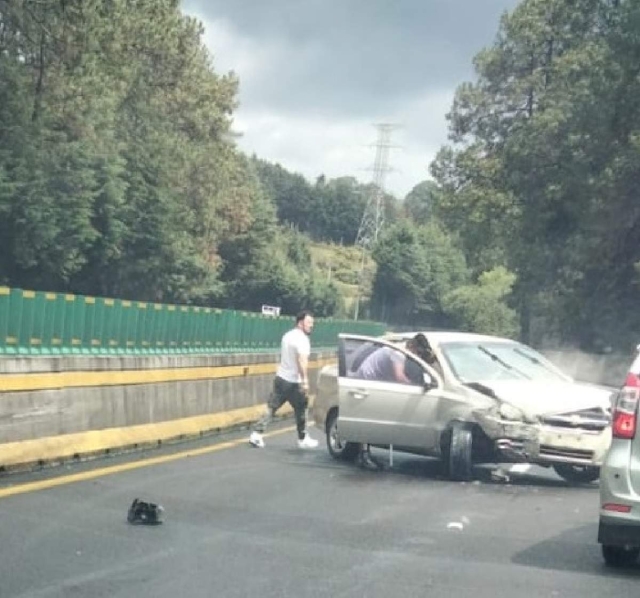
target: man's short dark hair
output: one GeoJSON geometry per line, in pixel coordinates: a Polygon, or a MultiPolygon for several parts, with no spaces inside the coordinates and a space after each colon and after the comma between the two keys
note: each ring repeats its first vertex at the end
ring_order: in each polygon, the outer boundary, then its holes
{"type": "Polygon", "coordinates": [[[313,314],[308,310],[301,310],[296,316],[296,324],[300,323],[302,321],[308,316],[313,317],[313,314]]]}
{"type": "Polygon", "coordinates": [[[417,333],[412,339],[416,346],[420,349],[430,350],[431,348],[428,340],[423,333],[417,333]]]}
{"type": "Polygon", "coordinates": [[[425,358],[433,353],[432,349],[428,340],[423,333],[418,333],[409,341],[415,349],[416,354],[422,359],[425,360],[425,358]]]}

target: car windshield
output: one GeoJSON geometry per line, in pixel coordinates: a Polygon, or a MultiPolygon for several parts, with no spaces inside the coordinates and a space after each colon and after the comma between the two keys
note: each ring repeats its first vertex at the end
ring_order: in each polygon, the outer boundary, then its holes
{"type": "Polygon", "coordinates": [[[513,342],[477,342],[460,341],[442,343],[438,346],[456,377],[464,383],[499,379],[508,380],[567,380],[566,376],[561,373],[543,356],[527,346],[513,342]]]}

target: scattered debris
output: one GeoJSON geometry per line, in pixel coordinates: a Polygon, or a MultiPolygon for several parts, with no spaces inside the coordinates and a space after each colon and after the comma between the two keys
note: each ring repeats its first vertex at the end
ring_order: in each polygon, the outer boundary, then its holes
{"type": "Polygon", "coordinates": [[[158,525],[162,523],[162,517],[165,509],[160,505],[148,502],[142,501],[136,497],[131,505],[128,512],[127,520],[132,524],[158,525]]]}
{"type": "Polygon", "coordinates": [[[510,478],[506,471],[503,468],[499,467],[496,469],[492,470],[491,474],[491,478],[493,481],[507,483],[510,481],[510,478]]]}

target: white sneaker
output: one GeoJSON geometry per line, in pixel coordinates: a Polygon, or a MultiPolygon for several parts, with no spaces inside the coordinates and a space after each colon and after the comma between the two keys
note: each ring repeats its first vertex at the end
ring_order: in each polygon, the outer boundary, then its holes
{"type": "Polygon", "coordinates": [[[305,449],[310,448],[316,448],[318,445],[318,441],[310,437],[309,434],[305,434],[304,438],[298,440],[298,447],[301,448],[305,449]]]}
{"type": "Polygon", "coordinates": [[[265,443],[261,434],[255,431],[253,431],[250,436],[249,441],[249,442],[253,447],[258,448],[263,448],[265,447],[265,443]]]}

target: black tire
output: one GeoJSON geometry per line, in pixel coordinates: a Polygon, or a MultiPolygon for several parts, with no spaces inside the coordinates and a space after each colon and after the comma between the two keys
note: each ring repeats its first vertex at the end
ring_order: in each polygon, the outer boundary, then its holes
{"type": "Polygon", "coordinates": [[[473,470],[472,452],[473,442],[472,430],[467,426],[460,422],[454,422],[451,426],[451,432],[449,446],[446,454],[449,477],[453,480],[460,481],[467,481],[472,478],[473,470]]]}
{"type": "Polygon", "coordinates": [[[619,568],[633,566],[637,561],[640,554],[640,547],[630,547],[606,545],[602,545],[602,555],[607,566],[619,568]]]}
{"type": "Polygon", "coordinates": [[[557,474],[567,481],[571,483],[583,484],[590,483],[598,479],[600,475],[600,468],[593,466],[585,466],[563,463],[557,463],[553,465],[553,467],[557,474]]]}
{"type": "Polygon", "coordinates": [[[347,461],[352,461],[356,458],[360,451],[360,446],[358,443],[346,442],[342,442],[339,436],[337,427],[338,419],[338,412],[335,408],[328,416],[326,428],[326,439],[328,451],[335,460],[347,461]]]}

